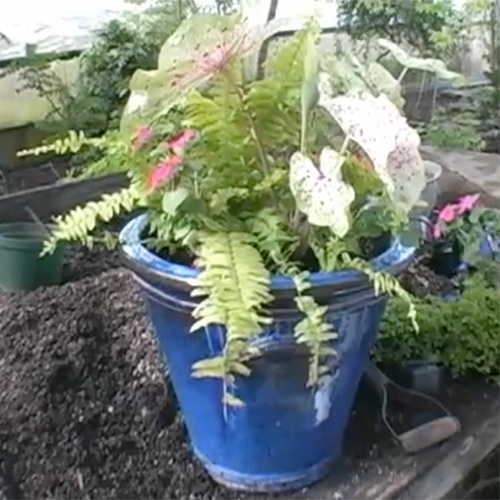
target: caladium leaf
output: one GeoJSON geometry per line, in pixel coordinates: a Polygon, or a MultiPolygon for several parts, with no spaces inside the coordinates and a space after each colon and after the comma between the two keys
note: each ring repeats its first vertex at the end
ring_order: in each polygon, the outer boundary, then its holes
{"type": "Polygon", "coordinates": [[[342,181],[341,173],[342,159],[338,153],[329,148],[323,148],[320,157],[320,170],[316,168],[311,159],[299,152],[293,154],[290,164],[290,189],[295,198],[299,210],[306,215],[312,225],[323,227],[329,227],[336,236],[343,237],[349,231],[350,225],[349,213],[351,204],[354,200],[355,193],[352,187],[342,181]]]}
{"type": "Polygon", "coordinates": [[[369,80],[371,87],[378,93],[383,93],[387,95],[391,101],[393,103],[401,110],[404,106],[405,102],[402,96],[402,92],[401,85],[384,66],[372,60],[367,67],[367,77],[369,80]]]}
{"type": "Polygon", "coordinates": [[[189,191],[183,187],[179,187],[172,191],[167,191],[164,195],[162,201],[162,207],[164,212],[171,216],[174,216],[177,210],[182,203],[186,200],[189,195],[189,191]]]}
{"type": "Polygon", "coordinates": [[[377,42],[383,48],[389,51],[399,64],[400,64],[405,68],[419,70],[431,73],[442,79],[449,80],[453,83],[459,85],[467,83],[465,79],[461,74],[449,70],[444,62],[437,59],[416,57],[409,54],[403,49],[393,42],[386,39],[378,39],[377,42]]]}
{"type": "Polygon", "coordinates": [[[328,96],[328,82],[326,77],[320,77],[320,105],[326,109],[343,130],[346,136],[360,147],[373,165],[375,172],[386,187],[388,193],[394,201],[400,204],[408,211],[418,199],[425,185],[425,171],[419,152],[420,139],[418,135],[407,123],[394,104],[383,94],[376,97],[367,92],[335,97],[328,96]]]}
{"type": "Polygon", "coordinates": [[[127,132],[154,119],[166,114],[192,91],[205,85],[218,73],[233,62],[241,60],[259,47],[268,32],[268,27],[259,27],[246,31],[238,15],[224,16],[203,13],[193,15],[184,21],[165,43],[160,52],[157,70],[150,71],[136,70],[130,82],[131,95],[130,100],[135,99],[138,94],[147,94],[148,98],[140,108],[127,105],[121,123],[121,129],[127,132]]]}
{"type": "Polygon", "coordinates": [[[360,146],[373,164],[375,171],[390,193],[394,192],[394,186],[386,168],[388,155],[395,149],[397,133],[405,121],[396,108],[384,94],[376,97],[367,92],[340,96],[333,98],[323,93],[321,87],[319,104],[326,109],[348,137],[360,146]]]}
{"type": "Polygon", "coordinates": [[[426,185],[425,169],[419,152],[420,138],[417,132],[409,126],[401,128],[396,139],[396,147],[389,155],[387,163],[387,171],[392,180],[394,187],[393,199],[408,210],[416,204],[419,199],[422,192],[426,185]]]}
{"type": "Polygon", "coordinates": [[[351,90],[367,90],[366,82],[363,79],[355,70],[352,64],[344,57],[336,56],[334,57],[326,56],[323,62],[323,66],[330,76],[332,88],[333,88],[340,92],[345,92],[351,90]]]}

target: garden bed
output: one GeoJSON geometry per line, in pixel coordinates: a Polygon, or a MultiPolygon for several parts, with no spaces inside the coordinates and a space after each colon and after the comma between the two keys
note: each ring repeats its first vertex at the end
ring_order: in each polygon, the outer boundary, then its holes
{"type": "Polygon", "coordinates": [[[2,169],[0,173],[2,177],[2,189],[0,193],[10,194],[43,186],[53,185],[64,177],[69,171],[70,167],[70,163],[68,159],[62,159],[56,156],[53,160],[49,160],[41,164],[38,162],[31,162],[24,164],[2,169]]]}
{"type": "MultiPolygon", "coordinates": [[[[0,294],[0,498],[137,498],[204,499],[267,498],[227,490],[214,484],[191,454],[181,416],[177,412],[175,397],[165,377],[159,352],[151,334],[140,296],[130,274],[119,266],[117,255],[98,248],[89,251],[74,245],[69,250],[65,266],[65,282],[62,286],[43,289],[23,295],[0,294]]],[[[388,498],[413,482],[498,412],[498,388],[480,381],[462,381],[448,384],[441,399],[461,421],[464,433],[450,442],[415,456],[407,456],[394,444],[379,417],[380,404],[372,393],[362,386],[352,417],[344,448],[344,457],[332,476],[311,489],[294,493],[295,498],[388,498]]],[[[413,412],[402,412],[403,424],[415,425],[413,412]]]]}

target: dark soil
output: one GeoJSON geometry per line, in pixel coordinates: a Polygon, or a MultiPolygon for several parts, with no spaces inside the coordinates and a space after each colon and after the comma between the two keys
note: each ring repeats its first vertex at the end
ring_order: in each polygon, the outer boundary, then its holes
{"type": "Polygon", "coordinates": [[[116,250],[110,251],[102,245],[96,245],[90,249],[80,244],[68,244],[65,250],[63,265],[63,283],[73,282],[88,277],[97,276],[105,271],[121,267],[119,252],[116,250]]]}
{"type": "Polygon", "coordinates": [[[432,269],[427,266],[428,256],[422,255],[413,262],[410,266],[399,278],[401,283],[404,288],[414,295],[422,298],[428,295],[433,295],[442,297],[452,295],[458,291],[460,287],[460,276],[452,280],[446,277],[436,274],[432,269]]]}
{"type": "Polygon", "coordinates": [[[54,160],[43,164],[36,164],[22,165],[21,166],[1,170],[2,178],[3,194],[9,194],[42,186],[54,184],[59,180],[64,177],[69,168],[69,162],[56,157],[54,160]]]}

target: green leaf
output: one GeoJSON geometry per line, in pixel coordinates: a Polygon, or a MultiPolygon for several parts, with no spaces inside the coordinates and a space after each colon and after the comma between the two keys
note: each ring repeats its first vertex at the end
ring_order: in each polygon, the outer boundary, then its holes
{"type": "Polygon", "coordinates": [[[307,135],[307,126],[309,113],[313,109],[317,102],[319,97],[318,85],[319,81],[319,72],[320,68],[318,52],[315,39],[312,33],[308,32],[306,36],[306,50],[304,62],[304,77],[301,92],[301,150],[305,153],[305,143],[307,135]]]}
{"type": "Polygon", "coordinates": [[[230,364],[230,370],[233,372],[246,377],[250,376],[251,372],[251,371],[247,366],[240,362],[236,361],[232,361],[230,364]]]}
{"type": "Polygon", "coordinates": [[[410,248],[413,247],[418,247],[419,245],[419,233],[416,229],[414,230],[409,229],[402,232],[401,232],[400,236],[400,240],[402,245],[410,248]]]}
{"type": "Polygon", "coordinates": [[[466,83],[466,80],[464,76],[458,73],[448,70],[448,69],[443,61],[436,59],[415,57],[409,54],[396,44],[391,41],[384,39],[379,39],[378,44],[383,48],[389,51],[399,64],[401,64],[404,68],[425,71],[436,75],[437,77],[452,81],[455,85],[462,85],[466,83]]]}
{"type": "Polygon", "coordinates": [[[173,191],[169,191],[164,194],[162,202],[162,207],[163,211],[169,215],[174,216],[176,212],[179,207],[186,199],[189,195],[189,191],[183,187],[179,187],[173,191]]]}
{"type": "Polygon", "coordinates": [[[196,378],[210,377],[217,378],[223,378],[226,376],[225,367],[225,360],[223,356],[216,356],[218,357],[209,358],[201,360],[193,364],[192,369],[192,376],[196,378]]]}
{"type": "Polygon", "coordinates": [[[235,396],[227,392],[224,395],[223,399],[223,403],[229,406],[238,407],[242,407],[244,406],[244,402],[235,396]]]}

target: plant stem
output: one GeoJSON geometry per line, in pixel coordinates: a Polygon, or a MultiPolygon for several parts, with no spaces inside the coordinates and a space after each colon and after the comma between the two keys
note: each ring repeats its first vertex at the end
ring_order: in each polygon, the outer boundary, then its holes
{"type": "Polygon", "coordinates": [[[402,71],[400,75],[397,80],[398,83],[401,83],[408,70],[408,69],[406,66],[402,71]]]}

